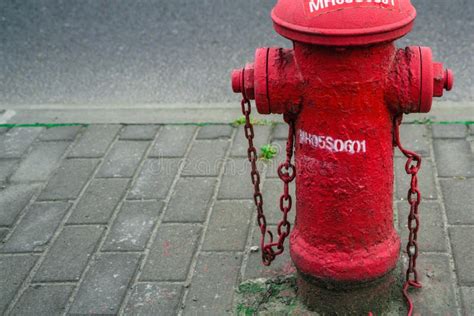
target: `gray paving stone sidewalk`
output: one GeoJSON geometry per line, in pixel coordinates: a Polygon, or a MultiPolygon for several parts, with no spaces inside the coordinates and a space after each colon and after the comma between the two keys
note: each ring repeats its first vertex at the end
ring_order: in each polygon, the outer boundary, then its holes
{"type": "MultiPolygon", "coordinates": [[[[255,214],[249,182],[249,167],[245,158],[246,145],[242,130],[225,125],[198,126],[122,125],[93,125],[50,128],[0,128],[0,314],[26,315],[98,314],[151,315],[216,315],[233,314],[234,288],[243,280],[292,273],[294,269],[287,253],[268,269],[260,265],[255,214]]],[[[463,125],[403,125],[402,136],[407,148],[420,151],[425,158],[420,184],[425,199],[421,209],[422,231],[420,241],[422,252],[419,263],[424,290],[414,293],[417,312],[424,315],[474,315],[474,171],[473,166],[474,128],[463,125]]],[[[267,163],[259,162],[263,172],[268,221],[274,228],[278,221],[277,199],[281,186],[275,172],[280,156],[267,163]]],[[[397,153],[396,163],[394,204],[397,210],[401,235],[405,238],[407,206],[405,200],[408,178],[403,169],[404,159],[397,153]]],[[[272,142],[283,149],[287,131],[284,125],[257,127],[257,146],[272,142]]]]}

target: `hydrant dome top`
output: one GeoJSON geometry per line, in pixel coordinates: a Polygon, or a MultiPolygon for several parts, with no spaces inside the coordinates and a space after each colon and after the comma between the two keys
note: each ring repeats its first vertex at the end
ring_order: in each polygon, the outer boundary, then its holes
{"type": "Polygon", "coordinates": [[[271,14],[276,32],[291,40],[313,44],[332,46],[346,46],[365,45],[396,40],[411,31],[416,15],[416,11],[410,0],[279,0],[271,14]]]}

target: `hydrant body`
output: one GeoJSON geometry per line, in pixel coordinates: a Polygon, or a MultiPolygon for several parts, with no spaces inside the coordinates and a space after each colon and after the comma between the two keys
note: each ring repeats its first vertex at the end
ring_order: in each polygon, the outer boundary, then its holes
{"type": "Polygon", "coordinates": [[[291,235],[290,244],[291,257],[299,273],[321,284],[344,285],[375,281],[388,273],[396,266],[400,250],[400,239],[394,227],[393,216],[393,123],[396,116],[403,113],[430,112],[433,96],[441,96],[444,89],[450,90],[453,84],[453,77],[450,70],[444,70],[441,64],[432,62],[431,49],[423,47],[396,48],[393,41],[409,32],[412,28],[416,13],[409,0],[382,0],[376,1],[354,0],[279,0],[272,13],[275,29],[282,35],[294,41],[293,49],[273,48],[259,48],[256,53],[255,62],[233,72],[232,83],[235,92],[240,92],[248,99],[255,99],[258,111],[263,114],[274,113],[286,114],[291,113],[296,117],[296,135],[295,154],[297,175],[296,180],[296,222],[291,235]]]}
{"type": "Polygon", "coordinates": [[[384,275],[396,265],[400,247],[400,242],[393,224],[392,200],[393,184],[393,157],[392,116],[384,98],[384,90],[381,86],[389,74],[391,61],[395,52],[394,44],[389,44],[346,50],[297,44],[295,48],[295,58],[305,66],[300,68],[303,78],[312,78],[306,81],[305,100],[297,117],[296,160],[296,199],[297,219],[290,241],[290,249],[292,258],[299,272],[325,280],[348,282],[368,281],[384,275]]]}

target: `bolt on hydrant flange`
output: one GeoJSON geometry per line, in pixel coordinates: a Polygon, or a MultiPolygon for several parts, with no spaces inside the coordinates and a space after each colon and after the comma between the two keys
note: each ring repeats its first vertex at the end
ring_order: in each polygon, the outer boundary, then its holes
{"type": "MultiPolygon", "coordinates": [[[[254,62],[232,72],[232,87],[234,92],[242,94],[245,100],[254,100],[260,114],[292,114],[295,118],[296,204],[296,223],[290,237],[290,254],[300,276],[300,296],[310,303],[315,293],[332,292],[349,292],[353,289],[368,287],[378,288],[397,264],[400,251],[400,238],[394,228],[393,213],[393,174],[394,120],[404,114],[430,112],[432,105],[432,99],[443,95],[444,90],[451,90],[454,82],[452,71],[433,61],[431,48],[413,46],[398,50],[393,42],[411,31],[417,13],[409,0],[279,0],[271,14],[276,32],[293,41],[293,49],[275,48],[257,48],[254,62]]],[[[347,313],[341,297],[340,306],[313,306],[323,313],[347,313]]],[[[365,313],[367,309],[354,310],[354,302],[349,303],[352,312],[365,313]]]]}

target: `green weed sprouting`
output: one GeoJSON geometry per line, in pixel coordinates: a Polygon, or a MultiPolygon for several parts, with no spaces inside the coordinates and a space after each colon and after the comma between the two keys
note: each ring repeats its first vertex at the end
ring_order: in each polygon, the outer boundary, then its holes
{"type": "Polygon", "coordinates": [[[262,146],[260,149],[260,158],[263,160],[270,160],[274,158],[278,153],[278,151],[276,147],[271,144],[269,144],[262,146]]]}

